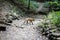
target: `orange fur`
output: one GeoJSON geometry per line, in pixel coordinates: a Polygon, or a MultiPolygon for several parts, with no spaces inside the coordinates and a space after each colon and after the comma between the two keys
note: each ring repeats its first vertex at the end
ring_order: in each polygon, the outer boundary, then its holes
{"type": "Polygon", "coordinates": [[[28,22],[32,23],[33,26],[33,24],[34,18],[26,18],[24,22],[25,24],[25,22],[30,23],[28,22]]]}

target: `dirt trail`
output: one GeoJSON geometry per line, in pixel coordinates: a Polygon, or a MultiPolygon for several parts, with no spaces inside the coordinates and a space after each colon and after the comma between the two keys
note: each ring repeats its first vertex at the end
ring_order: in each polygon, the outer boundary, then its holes
{"type": "Polygon", "coordinates": [[[33,25],[30,24],[23,24],[22,26],[21,25],[23,23],[24,19],[21,19],[21,20],[15,20],[15,21],[14,20],[12,24],[13,26],[8,26],[6,27],[7,29],[5,32],[0,32],[1,35],[0,36],[1,36],[1,40],[47,40],[47,39],[45,39],[45,37],[43,37],[43,39],[42,38],[41,34],[39,32],[36,28],[38,23],[39,24],[41,21],[38,21],[38,19],[35,20],[35,21],[33,22],[33,25]],[[15,27],[15,25],[18,27],[15,27]],[[14,24],[16,24],[14,25],[14,24]],[[22,27],[24,27],[22,28],[22,27]],[[20,27],[20,28],[19,28],[20,27]]]}
{"type": "MultiPolygon", "coordinates": [[[[0,31],[0,40],[43,40],[41,35],[39,32],[36,28],[38,23],[39,24],[39,22],[41,22],[41,21],[38,21],[39,19],[42,18],[43,16],[40,15],[36,15],[35,19],[37,19],[33,22],[33,25],[30,24],[23,24],[22,26],[21,25],[23,23],[24,19],[16,20],[15,21],[14,20],[12,24],[13,26],[6,26],[6,31],[4,31],[2,32],[0,31]],[[15,25],[19,27],[15,27],[15,25]],[[17,28],[20,27],[20,28],[17,28]],[[14,24],[16,24],[14,25],[14,24]],[[24,27],[22,28],[22,27],[24,27]]],[[[1,13],[5,14],[5,13],[9,13],[9,11],[12,11],[9,9],[9,6],[7,5],[7,2],[6,3],[3,3],[5,6],[2,5],[2,12],[1,13]],[[6,4],[6,5],[5,4],[6,4]],[[7,9],[6,8],[7,8],[7,9]]],[[[43,37],[44,38],[44,40],[47,40],[47,39],[45,39],[45,37],[43,37]]],[[[1,7],[0,7],[1,8],[1,7]]]]}

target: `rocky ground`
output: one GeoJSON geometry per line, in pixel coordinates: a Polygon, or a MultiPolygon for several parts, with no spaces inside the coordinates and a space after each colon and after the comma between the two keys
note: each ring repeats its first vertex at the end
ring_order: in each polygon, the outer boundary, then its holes
{"type": "Polygon", "coordinates": [[[38,30],[37,27],[37,26],[41,21],[39,19],[35,19],[35,21],[33,21],[33,25],[29,23],[27,24],[23,24],[24,20],[23,18],[19,20],[14,20],[12,24],[12,26],[6,26],[6,31],[2,32],[0,32],[0,34],[1,40],[48,40],[48,39],[41,35],[38,30]],[[21,25],[22,25],[22,26],[21,27],[21,25]],[[17,27],[16,28],[16,26],[17,26],[17,27]]]}
{"type": "MultiPolygon", "coordinates": [[[[29,24],[31,23],[27,24],[23,24],[23,23],[25,19],[24,18],[26,17],[21,18],[23,19],[18,20],[14,20],[12,24],[11,25],[13,26],[6,26],[6,31],[0,31],[0,40],[48,40],[48,39],[41,35],[38,30],[37,27],[37,25],[41,22],[40,19],[45,17],[41,16],[43,15],[35,15],[34,19],[35,17],[35,21],[33,21],[33,25],[29,24]],[[21,25],[22,25],[22,26],[21,27],[21,25]],[[16,28],[16,26],[17,26],[17,27],[16,28]]],[[[0,2],[0,9],[2,9],[0,12],[1,19],[3,17],[4,19],[5,15],[4,17],[5,14],[10,12],[10,10],[11,12],[10,7],[8,2],[2,2],[4,3],[0,2]],[[2,14],[2,15],[1,16],[1,14],[2,14]]],[[[11,7],[12,7],[12,6],[11,5],[11,7]]]]}

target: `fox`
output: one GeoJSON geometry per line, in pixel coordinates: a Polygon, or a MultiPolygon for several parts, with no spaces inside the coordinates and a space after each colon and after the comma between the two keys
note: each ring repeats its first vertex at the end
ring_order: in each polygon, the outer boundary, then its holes
{"type": "Polygon", "coordinates": [[[32,23],[33,26],[33,21],[35,21],[35,19],[33,18],[26,18],[24,22],[24,23],[29,24],[27,23],[32,23]]]}
{"type": "Polygon", "coordinates": [[[14,27],[22,28],[23,29],[22,25],[26,23],[26,24],[31,23],[32,23],[33,26],[33,21],[35,21],[35,19],[33,18],[25,18],[25,19],[21,25],[22,26],[18,26],[14,24],[16,26],[14,27]]]}

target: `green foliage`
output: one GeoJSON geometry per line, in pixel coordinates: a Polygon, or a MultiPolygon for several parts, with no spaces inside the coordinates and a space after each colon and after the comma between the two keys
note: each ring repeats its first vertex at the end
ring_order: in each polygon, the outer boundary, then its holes
{"type": "Polygon", "coordinates": [[[60,11],[54,12],[55,11],[51,12],[50,12],[46,18],[45,21],[42,21],[44,22],[39,25],[41,27],[51,27],[55,26],[60,27],[60,11]]]}
{"type": "Polygon", "coordinates": [[[48,2],[48,4],[52,7],[50,8],[55,8],[56,10],[56,8],[60,9],[60,2],[59,4],[56,0],[55,2],[48,2]]]}
{"type": "MultiPolygon", "coordinates": [[[[30,7],[32,10],[36,10],[40,5],[40,3],[35,1],[33,1],[31,0],[30,3],[30,7]]],[[[15,0],[18,1],[20,3],[21,3],[27,7],[28,7],[28,4],[29,0],[15,0]]]]}
{"type": "Polygon", "coordinates": [[[44,4],[44,8],[45,7],[47,8],[51,6],[50,5],[48,2],[45,2],[44,4]]]}
{"type": "Polygon", "coordinates": [[[57,26],[60,26],[60,11],[56,12],[53,12],[48,15],[48,19],[49,19],[52,21],[50,22],[57,26]]]}
{"type": "Polygon", "coordinates": [[[37,26],[39,27],[46,28],[50,27],[50,20],[45,19],[37,26]]]}
{"type": "Polygon", "coordinates": [[[25,13],[20,9],[16,6],[11,5],[13,6],[9,9],[11,10],[10,13],[11,15],[18,16],[23,16],[25,13]]]}

